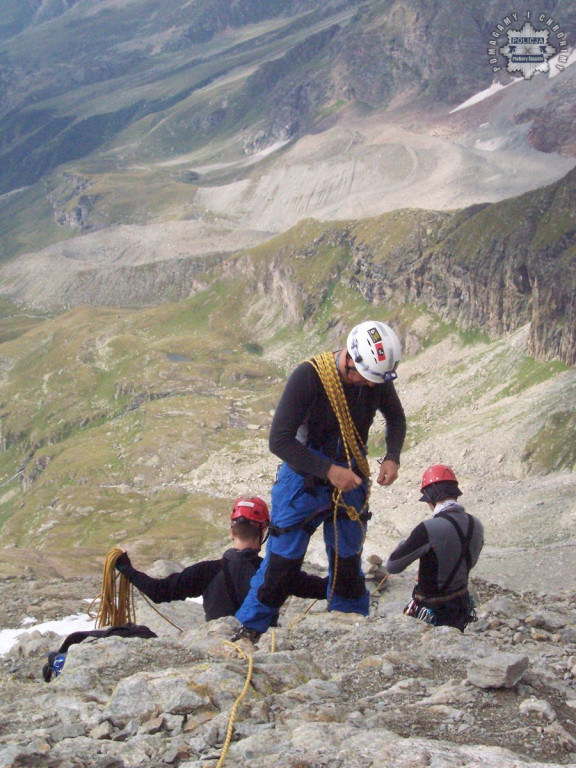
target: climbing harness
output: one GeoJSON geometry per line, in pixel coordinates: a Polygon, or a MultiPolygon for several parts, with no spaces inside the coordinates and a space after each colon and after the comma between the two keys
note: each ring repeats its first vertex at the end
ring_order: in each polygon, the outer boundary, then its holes
{"type": "MultiPolygon", "coordinates": [[[[281,527],[271,524],[269,530],[270,536],[277,537],[296,530],[303,530],[310,535],[314,533],[320,524],[330,517],[332,513],[331,506],[324,509],[315,510],[310,513],[302,520],[289,526],[281,527]]],[[[362,512],[358,513],[358,519],[362,522],[366,522],[371,519],[372,513],[368,511],[365,504],[362,512]]],[[[351,517],[346,511],[348,505],[340,505],[338,512],[338,517],[351,517]]],[[[349,507],[351,509],[356,513],[355,507],[349,507]]]]}
{"type": "MultiPolygon", "coordinates": [[[[471,569],[471,555],[469,547],[474,530],[474,517],[466,513],[469,523],[466,537],[457,522],[447,513],[439,513],[436,517],[441,517],[451,523],[457,534],[461,544],[461,551],[451,571],[437,595],[426,595],[419,592],[414,588],[412,598],[403,610],[405,615],[411,616],[430,624],[437,625],[437,610],[441,610],[442,606],[468,593],[468,585],[454,592],[446,593],[463,561],[466,560],[467,576],[471,569]]],[[[470,597],[463,626],[478,620],[474,607],[474,600],[470,597]]]]}
{"type": "Polygon", "coordinates": [[[413,595],[416,600],[425,601],[433,605],[438,605],[449,601],[457,597],[463,596],[469,590],[465,587],[457,591],[444,595],[432,596],[428,596],[415,590],[414,591],[413,595]]]}
{"type": "Polygon", "coordinates": [[[469,547],[471,542],[474,530],[474,517],[466,513],[468,520],[468,530],[465,537],[456,521],[446,513],[441,512],[437,516],[446,520],[452,524],[457,534],[461,544],[461,553],[451,572],[445,582],[440,591],[442,594],[446,591],[454,578],[463,560],[466,560],[467,572],[467,576],[470,571],[472,566],[472,558],[469,547]]]}
{"type": "Polygon", "coordinates": [[[419,603],[420,602],[413,597],[405,607],[403,611],[404,614],[418,619],[428,624],[436,625],[437,620],[435,611],[431,608],[429,608],[419,603]]]}

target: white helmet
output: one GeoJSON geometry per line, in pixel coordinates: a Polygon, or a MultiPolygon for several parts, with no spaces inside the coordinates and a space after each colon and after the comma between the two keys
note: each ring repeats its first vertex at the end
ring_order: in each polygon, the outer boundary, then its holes
{"type": "Polygon", "coordinates": [[[401,359],[401,347],[399,339],[393,330],[387,325],[378,321],[365,321],[355,326],[348,335],[347,344],[347,350],[355,364],[358,371],[368,381],[379,383],[386,381],[393,381],[396,377],[395,370],[401,359]]]}

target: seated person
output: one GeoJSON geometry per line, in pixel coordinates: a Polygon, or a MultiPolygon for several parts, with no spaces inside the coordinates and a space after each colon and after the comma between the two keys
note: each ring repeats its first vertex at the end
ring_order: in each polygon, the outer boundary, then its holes
{"type": "MultiPolygon", "coordinates": [[[[266,503],[258,497],[245,498],[241,497],[235,501],[231,516],[231,533],[233,547],[225,551],[221,559],[202,561],[161,579],[153,578],[133,567],[126,551],[116,560],[115,568],[144,595],[155,603],[160,603],[202,596],[205,615],[207,621],[235,614],[249,590],[251,579],[257,571],[262,561],[259,552],[264,540],[264,535],[270,523],[270,515],[266,503]]],[[[328,579],[299,571],[290,586],[291,594],[301,598],[327,599],[328,579]]]]}
{"type": "Polygon", "coordinates": [[[417,525],[410,534],[407,540],[399,543],[390,556],[386,565],[387,570],[393,574],[401,572],[415,560],[419,560],[418,578],[411,599],[403,613],[437,626],[453,626],[463,632],[468,623],[477,620],[468,591],[468,580],[470,571],[477,563],[483,544],[483,526],[479,519],[469,513],[456,501],[462,494],[453,470],[445,465],[433,465],[424,472],[421,484],[421,501],[427,502],[433,516],[417,525]]]}

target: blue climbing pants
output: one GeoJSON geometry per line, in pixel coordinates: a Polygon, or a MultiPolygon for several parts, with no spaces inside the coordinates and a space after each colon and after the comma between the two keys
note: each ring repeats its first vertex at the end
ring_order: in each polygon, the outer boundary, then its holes
{"type": "MultiPolygon", "coordinates": [[[[327,599],[331,594],[328,610],[368,615],[370,602],[361,565],[361,556],[366,527],[366,521],[351,520],[343,508],[338,514],[335,526],[332,499],[333,487],[321,485],[306,490],[303,477],[283,463],[271,494],[271,510],[272,527],[289,530],[269,537],[264,561],[251,581],[251,587],[236,616],[242,625],[261,633],[276,625],[281,606],[291,593],[291,583],[301,568],[311,536],[321,524],[328,558],[329,576],[327,599]]],[[[357,488],[342,495],[342,501],[360,511],[366,499],[367,487],[365,482],[357,488]]]]}

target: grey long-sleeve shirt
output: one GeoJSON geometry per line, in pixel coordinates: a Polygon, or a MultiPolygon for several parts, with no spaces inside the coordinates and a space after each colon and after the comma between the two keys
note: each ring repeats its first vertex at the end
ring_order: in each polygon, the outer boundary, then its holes
{"type": "MultiPolygon", "coordinates": [[[[419,559],[417,590],[426,595],[437,595],[442,593],[442,588],[454,567],[462,551],[461,541],[452,523],[442,516],[436,515],[417,525],[410,534],[407,540],[399,544],[389,557],[386,567],[390,573],[400,573],[413,562],[419,559]]],[[[469,548],[471,568],[475,566],[484,543],[483,526],[479,519],[466,513],[461,505],[454,502],[440,510],[443,515],[449,515],[460,527],[462,534],[466,537],[470,520],[474,519],[474,528],[469,548]]],[[[466,587],[468,579],[468,567],[465,558],[461,563],[453,579],[446,590],[447,595],[466,587]]]]}

